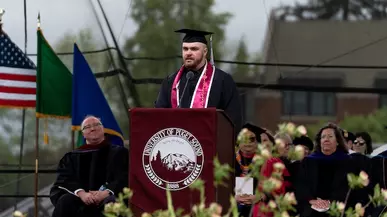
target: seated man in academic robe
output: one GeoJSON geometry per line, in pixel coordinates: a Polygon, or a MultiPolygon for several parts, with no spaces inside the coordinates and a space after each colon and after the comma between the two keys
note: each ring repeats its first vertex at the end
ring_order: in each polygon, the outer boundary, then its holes
{"type": "Polygon", "coordinates": [[[186,34],[183,40],[182,47],[183,65],[177,72],[168,76],[162,83],[158,97],[155,103],[155,108],[215,108],[223,110],[232,121],[235,126],[235,135],[237,135],[241,129],[243,121],[242,114],[241,101],[237,87],[231,75],[214,66],[208,61],[206,57],[208,53],[207,42],[205,36],[212,33],[195,30],[183,29],[175,32],[186,34]]]}
{"type": "Polygon", "coordinates": [[[88,217],[86,216],[94,217],[103,216],[102,212],[105,204],[114,201],[116,195],[123,191],[123,188],[128,186],[128,150],[124,147],[112,145],[105,139],[104,128],[100,120],[94,116],[90,116],[83,121],[81,127],[83,135],[86,140],[86,144],[75,150],[65,154],[63,158],[60,160],[58,168],[59,174],[50,192],[50,199],[55,208],[53,213],[53,217],[88,217]]]}

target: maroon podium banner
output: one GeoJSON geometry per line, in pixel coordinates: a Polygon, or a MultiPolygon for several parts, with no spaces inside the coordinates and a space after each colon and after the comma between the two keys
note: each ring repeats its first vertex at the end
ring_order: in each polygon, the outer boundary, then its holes
{"type": "Polygon", "coordinates": [[[216,131],[215,127],[217,119],[216,109],[134,109],[130,111],[130,151],[129,174],[129,186],[133,191],[133,197],[130,204],[143,212],[152,212],[161,209],[167,209],[166,189],[171,190],[174,208],[183,208],[186,212],[190,211],[193,205],[199,202],[199,193],[189,188],[192,183],[199,178],[205,180],[206,196],[206,201],[211,202],[215,200],[215,193],[213,184],[214,176],[214,170],[213,161],[216,154],[216,131]]]}

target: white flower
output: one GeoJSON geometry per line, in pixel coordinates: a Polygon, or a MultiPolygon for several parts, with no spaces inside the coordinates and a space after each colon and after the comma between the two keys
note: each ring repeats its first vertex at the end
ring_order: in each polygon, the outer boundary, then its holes
{"type": "Polygon", "coordinates": [[[287,123],[286,128],[286,129],[289,134],[293,134],[296,129],[296,125],[294,123],[291,122],[287,123]]]}
{"type": "Polygon", "coordinates": [[[14,217],[23,217],[23,213],[19,211],[15,211],[13,214],[14,217]]]}
{"type": "Polygon", "coordinates": [[[125,187],[123,190],[123,193],[126,194],[130,194],[130,192],[131,192],[129,188],[125,187]]]}
{"type": "Polygon", "coordinates": [[[297,127],[296,131],[302,135],[306,135],[307,133],[307,128],[306,130],[305,126],[301,125],[297,127]]]}
{"type": "Polygon", "coordinates": [[[305,154],[305,149],[303,145],[296,145],[295,148],[295,153],[297,160],[300,160],[304,158],[305,154]]]}
{"type": "Polygon", "coordinates": [[[274,186],[275,191],[276,190],[280,188],[281,188],[282,184],[282,181],[279,180],[275,178],[271,177],[267,180],[274,186]]]}
{"type": "Polygon", "coordinates": [[[275,209],[277,207],[276,203],[272,200],[271,199],[268,203],[268,205],[271,209],[275,209]]]}
{"type": "Polygon", "coordinates": [[[359,179],[363,186],[368,186],[369,182],[368,174],[366,172],[362,171],[361,171],[359,175],[359,179]]]}
{"type": "Polygon", "coordinates": [[[276,139],[275,141],[275,145],[279,147],[277,148],[285,148],[285,142],[281,139],[276,139]]]}
{"type": "Polygon", "coordinates": [[[214,211],[216,214],[221,214],[222,212],[222,208],[219,204],[215,203],[211,203],[210,206],[210,210],[214,211]]]}
{"type": "Polygon", "coordinates": [[[382,189],[381,192],[385,200],[387,200],[387,190],[386,189],[382,189]]]}
{"type": "Polygon", "coordinates": [[[289,192],[284,195],[284,199],[287,203],[295,205],[296,203],[297,205],[296,197],[295,199],[295,194],[293,192],[289,192]]]}
{"type": "Polygon", "coordinates": [[[261,156],[266,159],[271,157],[271,155],[268,149],[263,149],[261,152],[261,156]]]}
{"type": "Polygon", "coordinates": [[[281,217],[289,217],[289,215],[287,211],[283,211],[281,214],[281,217]]]}
{"type": "Polygon", "coordinates": [[[262,157],[258,155],[255,155],[253,158],[253,162],[254,162],[258,161],[262,159],[262,157]]]}
{"type": "Polygon", "coordinates": [[[120,214],[120,210],[122,206],[120,203],[117,202],[113,204],[112,209],[113,212],[118,214],[119,212],[120,214]]]}
{"type": "Polygon", "coordinates": [[[342,202],[337,202],[337,208],[339,211],[343,211],[345,208],[345,204],[342,202]]]}
{"type": "Polygon", "coordinates": [[[244,128],[241,130],[241,134],[244,134],[248,132],[248,129],[247,128],[244,128]]]}
{"type": "Polygon", "coordinates": [[[148,213],[142,213],[141,217],[152,217],[152,215],[148,213]]]}
{"type": "Polygon", "coordinates": [[[364,216],[365,208],[364,209],[360,203],[358,203],[355,205],[355,209],[356,213],[360,216],[364,216]]]}
{"type": "Polygon", "coordinates": [[[282,171],[285,167],[285,165],[284,164],[280,162],[276,162],[273,166],[275,169],[282,171]]]}

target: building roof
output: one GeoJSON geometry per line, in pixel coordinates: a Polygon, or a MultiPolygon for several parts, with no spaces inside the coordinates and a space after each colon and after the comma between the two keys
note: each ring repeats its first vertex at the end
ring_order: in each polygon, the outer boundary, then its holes
{"type": "MultiPolygon", "coordinates": [[[[264,45],[264,49],[263,54],[265,62],[274,63],[301,64],[315,65],[322,63],[326,65],[351,65],[374,66],[387,66],[387,20],[373,21],[369,20],[361,21],[343,21],[315,20],[297,21],[293,22],[276,20],[272,17],[269,23],[264,45]]],[[[269,83],[276,83],[279,73],[285,77],[335,77],[345,79],[345,86],[369,87],[373,85],[376,76],[387,77],[387,70],[371,69],[339,69],[313,68],[305,70],[301,73],[291,74],[304,68],[278,67],[263,67],[263,80],[260,82],[269,83]]]]}

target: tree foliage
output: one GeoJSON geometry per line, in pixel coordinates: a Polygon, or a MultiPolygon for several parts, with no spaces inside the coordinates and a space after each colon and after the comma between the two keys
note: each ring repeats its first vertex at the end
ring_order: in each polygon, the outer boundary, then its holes
{"type": "MultiPolygon", "coordinates": [[[[343,120],[339,122],[339,126],[346,130],[354,133],[358,132],[365,131],[369,133],[374,143],[386,143],[387,139],[386,129],[387,121],[387,108],[383,108],[378,110],[373,113],[366,115],[357,115],[351,116],[347,115],[343,120]]],[[[308,130],[308,134],[313,138],[324,123],[328,123],[325,121],[321,121],[320,123],[312,125],[307,126],[308,130]]]]}
{"type": "MultiPolygon", "coordinates": [[[[253,78],[254,80],[259,74],[259,66],[255,66],[244,64],[235,64],[231,67],[230,72],[236,82],[251,82],[253,78]]],[[[250,56],[249,51],[244,38],[243,36],[239,41],[238,45],[234,59],[234,61],[239,62],[260,62],[260,57],[259,53],[258,53],[251,55],[250,56]]]]}
{"type": "MultiPolygon", "coordinates": [[[[224,28],[231,16],[230,13],[213,13],[214,0],[183,1],[169,0],[133,0],[131,18],[139,26],[134,36],[128,39],[125,45],[125,54],[130,57],[172,57],[181,54],[181,36],[173,31],[182,28],[192,28],[214,32],[213,40],[214,54],[216,58],[222,58],[222,45],[224,42],[224,28]]],[[[177,71],[183,62],[179,59],[172,58],[172,59],[160,61],[147,61],[143,60],[127,62],[134,77],[139,78],[149,77],[156,78],[163,78],[177,71]]],[[[136,86],[139,90],[141,103],[146,107],[152,107],[157,95],[159,89],[159,85],[147,85],[136,86]]]]}
{"type": "Polygon", "coordinates": [[[277,17],[282,20],[292,19],[303,20],[379,20],[387,18],[387,2],[378,0],[308,0],[308,2],[304,4],[298,3],[292,6],[288,5],[277,8],[277,17]]]}

